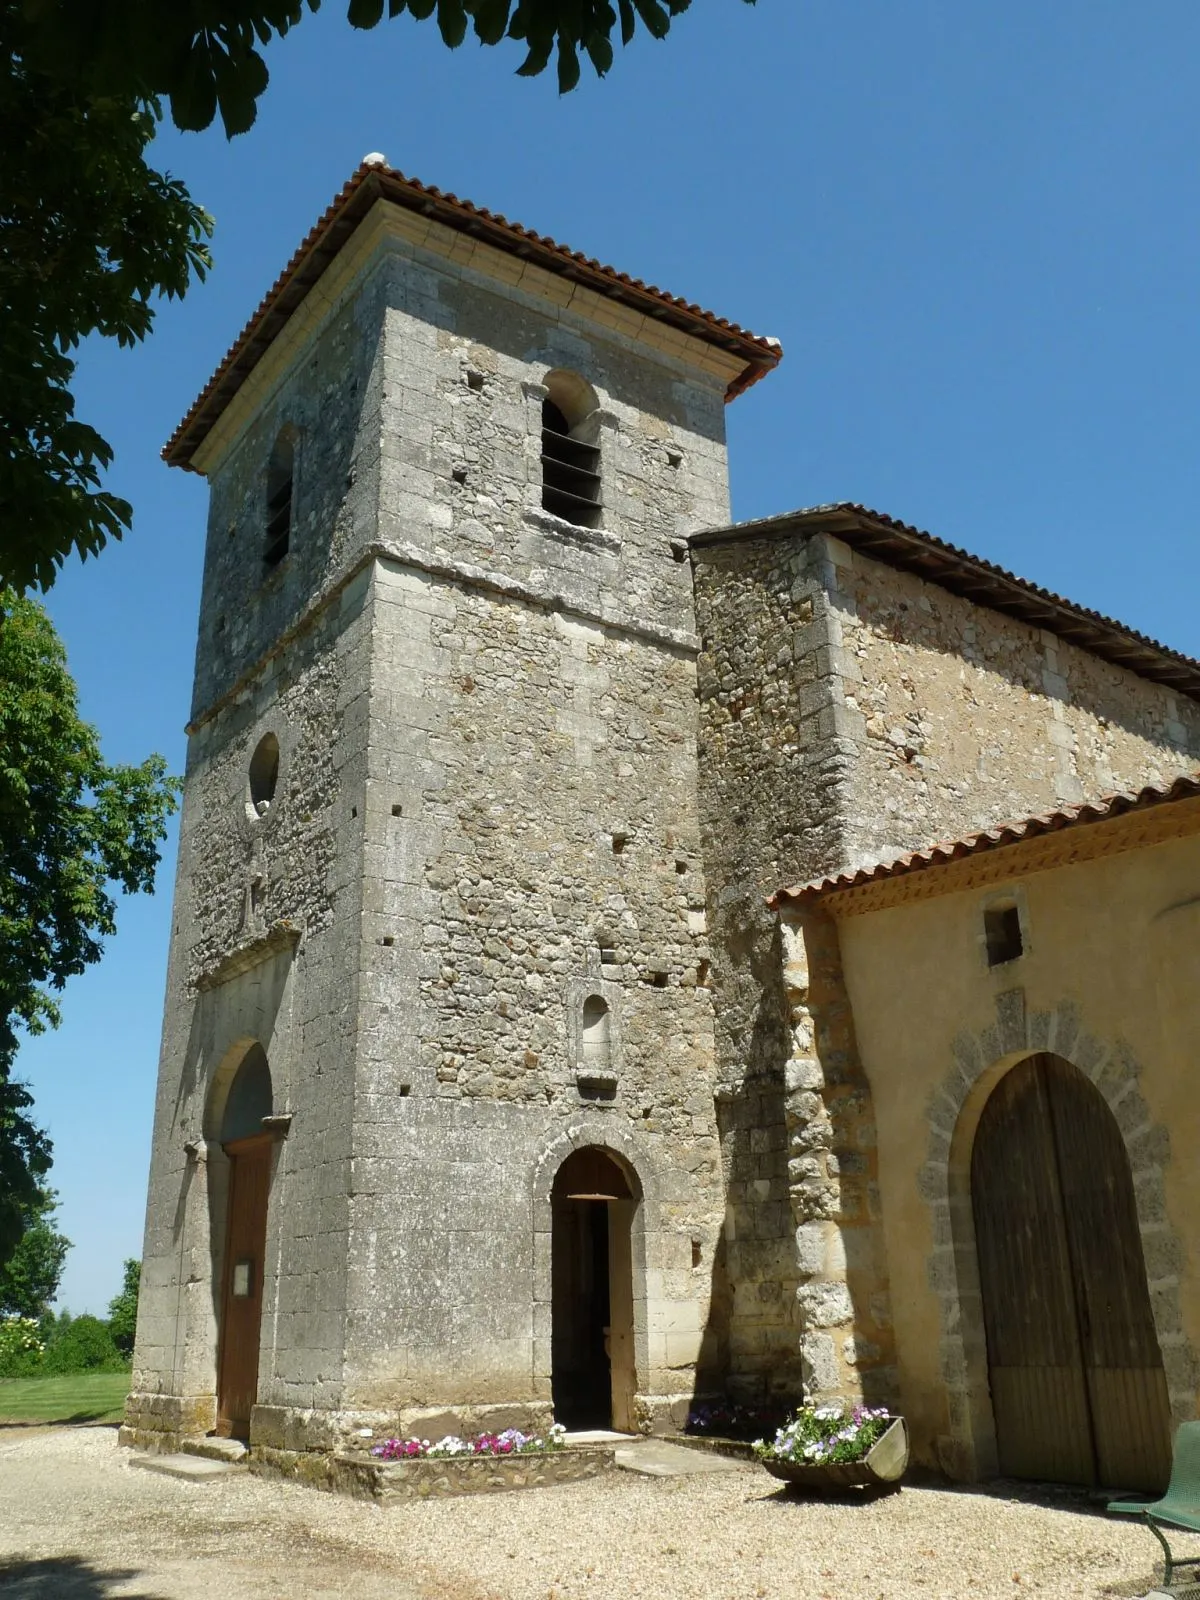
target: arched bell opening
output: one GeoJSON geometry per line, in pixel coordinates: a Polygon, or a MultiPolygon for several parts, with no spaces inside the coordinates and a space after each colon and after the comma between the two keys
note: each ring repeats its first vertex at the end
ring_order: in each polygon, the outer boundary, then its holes
{"type": "Polygon", "coordinates": [[[552,1396],[556,1420],[571,1430],[602,1429],[634,1430],[635,1363],[632,1231],[641,1191],[634,1172],[613,1154],[595,1145],[575,1150],[559,1167],[551,1192],[552,1230],[552,1396]]]}

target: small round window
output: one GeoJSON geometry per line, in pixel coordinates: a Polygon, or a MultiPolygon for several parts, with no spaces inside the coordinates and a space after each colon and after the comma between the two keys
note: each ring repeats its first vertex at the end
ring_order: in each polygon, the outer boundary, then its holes
{"type": "Polygon", "coordinates": [[[280,756],[278,738],[272,733],[268,733],[258,743],[251,758],[249,769],[249,792],[248,813],[252,818],[265,816],[274,802],[278,780],[280,756]]]}

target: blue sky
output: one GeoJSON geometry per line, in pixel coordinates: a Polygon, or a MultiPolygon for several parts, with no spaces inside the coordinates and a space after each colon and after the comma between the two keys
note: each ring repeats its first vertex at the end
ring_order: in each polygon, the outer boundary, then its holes
{"type": "MultiPolygon", "coordinates": [[[[516,79],[517,48],[444,50],[434,28],[407,19],[355,35],[335,2],[268,51],[272,81],[254,131],[238,139],[163,132],[155,154],[217,218],[211,280],[160,312],[152,340],[134,352],[88,348],[77,388],[80,415],[100,426],[118,452],[110,482],[135,503],[136,530],[121,546],[64,574],[50,597],[88,717],[100,727],[109,759],[137,759],[156,749],[182,770],[205,515],[204,482],[161,465],[157,451],[299,241],[365,152],[379,149],[401,170],[487,206],[783,342],[783,367],[731,407],[728,420],[735,517],[742,519],[845,497],[898,516],[1197,655],[1197,375],[1200,371],[1200,206],[1198,200],[1200,9],[1181,0],[1134,8],[1117,0],[1022,0],[965,7],[953,0],[696,1],[662,45],[643,35],[609,74],[560,100],[552,81],[516,79]]],[[[119,1286],[121,1260],[140,1249],[174,858],[173,838],[154,899],[126,902],[103,963],[67,987],[62,1029],[25,1045],[19,1063],[54,1139],[63,1228],[74,1241],[60,1302],[99,1311],[119,1286]]]]}

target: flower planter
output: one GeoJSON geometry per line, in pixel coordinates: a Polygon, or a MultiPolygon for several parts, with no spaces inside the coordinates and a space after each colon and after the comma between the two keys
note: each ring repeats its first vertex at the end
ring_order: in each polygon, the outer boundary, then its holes
{"type": "Polygon", "coordinates": [[[583,1446],[491,1456],[428,1457],[397,1461],[381,1461],[352,1451],[333,1456],[330,1488],[385,1504],[397,1501],[552,1486],[594,1477],[614,1467],[613,1448],[583,1446]]]}
{"type": "Polygon", "coordinates": [[[897,1418],[875,1443],[863,1459],[856,1462],[819,1464],[762,1458],[762,1464],[771,1475],[792,1486],[818,1492],[849,1487],[898,1488],[909,1459],[909,1442],[906,1424],[903,1418],[897,1418]]]}

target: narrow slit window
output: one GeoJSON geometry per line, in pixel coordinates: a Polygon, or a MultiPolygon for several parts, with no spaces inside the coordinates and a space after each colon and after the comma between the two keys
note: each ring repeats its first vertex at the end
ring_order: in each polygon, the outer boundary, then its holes
{"type": "Polygon", "coordinates": [[[1023,940],[1019,912],[1016,904],[986,909],[984,915],[984,926],[988,965],[994,967],[1017,959],[1023,952],[1023,940]]]}
{"type": "Polygon", "coordinates": [[[565,373],[551,374],[546,383],[550,393],[542,405],[542,505],[545,510],[579,527],[598,528],[601,520],[601,450],[596,440],[595,396],[582,379],[565,373]]]}
{"type": "Polygon", "coordinates": [[[272,450],[267,477],[266,529],[263,551],[265,566],[270,569],[278,565],[289,552],[292,522],[295,458],[294,442],[289,434],[281,434],[272,450]]]}

